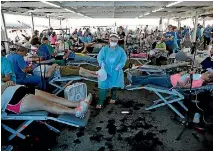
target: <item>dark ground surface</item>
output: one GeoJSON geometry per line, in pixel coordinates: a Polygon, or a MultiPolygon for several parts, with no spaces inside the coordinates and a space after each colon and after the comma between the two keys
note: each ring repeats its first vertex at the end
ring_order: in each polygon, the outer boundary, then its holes
{"type": "MultiPolygon", "coordinates": [[[[74,128],[66,127],[57,139],[58,143],[54,146],[53,151],[203,151],[207,148],[212,149],[203,145],[204,136],[201,134],[191,129],[188,130],[184,133],[179,141],[175,140],[179,134],[183,127],[181,124],[173,119],[175,115],[169,108],[165,106],[152,111],[145,111],[145,106],[151,105],[151,101],[157,98],[154,94],[145,94],[149,97],[145,97],[143,90],[133,91],[125,91],[118,91],[118,102],[114,105],[107,105],[104,109],[99,112],[95,108],[94,104],[90,107],[92,112],[87,128],[74,128]],[[130,114],[122,114],[121,111],[130,111],[130,114]],[[198,136],[197,140],[193,133],[194,133],[198,136]]],[[[90,83],[86,85],[93,85],[87,89],[92,93],[98,93],[97,88],[92,84],[90,83]]],[[[211,135],[207,133],[208,138],[211,138],[211,135]]],[[[95,97],[93,101],[97,100],[95,97]]]]}

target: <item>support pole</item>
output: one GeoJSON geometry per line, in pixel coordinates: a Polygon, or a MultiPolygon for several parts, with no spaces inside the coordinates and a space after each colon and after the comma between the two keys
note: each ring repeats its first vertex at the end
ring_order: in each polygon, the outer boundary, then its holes
{"type": "Polygon", "coordinates": [[[198,12],[196,10],[195,21],[194,28],[194,32],[192,41],[195,42],[196,42],[196,35],[197,31],[198,19],[198,12]]]}
{"type": "Polygon", "coordinates": [[[167,21],[167,28],[169,24],[170,26],[170,18],[168,18],[167,21]]]}
{"type": "Polygon", "coordinates": [[[180,29],[181,25],[181,17],[179,15],[178,22],[178,29],[180,29]]]}
{"type": "Polygon", "coordinates": [[[203,26],[205,29],[205,24],[206,18],[204,16],[203,21],[203,26]]]}
{"type": "Polygon", "coordinates": [[[60,19],[60,28],[62,28],[61,17],[60,19]]]}
{"type": "MultiPolygon", "coordinates": [[[[1,28],[1,32],[2,32],[1,36],[1,40],[4,41],[8,41],[8,37],[7,32],[5,21],[4,13],[1,9],[1,19],[2,17],[1,22],[1,26],[2,24],[1,28]]],[[[4,42],[5,49],[7,54],[8,54],[10,50],[9,47],[9,43],[8,42],[4,42]]]]}
{"type": "Polygon", "coordinates": [[[163,28],[162,17],[160,17],[159,24],[159,30],[162,31],[163,31],[163,28]]]}
{"type": "Polygon", "coordinates": [[[32,27],[32,35],[34,32],[34,20],[33,13],[31,13],[32,25],[31,29],[32,27]]]}
{"type": "Polygon", "coordinates": [[[49,29],[51,26],[50,15],[49,18],[49,29]]]}

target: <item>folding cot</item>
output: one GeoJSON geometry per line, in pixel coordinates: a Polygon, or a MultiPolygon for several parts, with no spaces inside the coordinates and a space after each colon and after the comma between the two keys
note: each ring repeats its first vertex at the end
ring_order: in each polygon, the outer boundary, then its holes
{"type": "MultiPolygon", "coordinates": [[[[146,72],[148,75],[153,74],[165,74],[172,70],[182,67],[186,67],[191,63],[187,62],[178,62],[180,63],[175,63],[167,65],[158,66],[154,65],[146,65],[140,66],[136,69],[139,71],[146,72]]],[[[126,70],[127,72],[130,71],[131,73],[131,68],[130,70],[126,70]]],[[[135,70],[134,68],[133,70],[135,70]]]]}
{"type": "Polygon", "coordinates": [[[60,131],[54,127],[46,123],[45,121],[49,120],[65,124],[72,126],[79,127],[85,127],[87,124],[89,119],[90,113],[90,111],[88,110],[84,118],[78,118],[74,115],[60,115],[56,117],[51,116],[48,112],[44,111],[38,111],[25,113],[19,114],[9,114],[5,112],[6,111],[2,109],[2,113],[1,120],[4,121],[10,120],[11,121],[25,121],[16,129],[12,128],[8,126],[2,122],[2,127],[9,132],[12,133],[9,137],[8,139],[9,141],[13,139],[13,138],[17,136],[23,139],[27,138],[26,137],[25,135],[21,133],[22,131],[34,121],[41,122],[46,125],[49,129],[55,131],[53,132],[59,133],[60,131]]]}
{"type": "MultiPolygon", "coordinates": [[[[144,89],[151,91],[153,91],[160,99],[153,101],[153,104],[149,107],[145,108],[145,110],[149,110],[163,106],[168,105],[176,114],[182,118],[186,118],[171,104],[175,102],[176,102],[186,111],[188,111],[187,107],[183,104],[182,100],[184,99],[184,95],[188,93],[185,93],[190,91],[189,89],[171,88],[167,88],[149,84],[144,86],[138,85],[130,85],[126,87],[127,90],[131,90],[144,89]],[[162,94],[166,94],[166,96],[164,95],[162,94]]],[[[213,83],[208,83],[210,84],[197,88],[193,88],[192,90],[192,94],[196,95],[202,92],[207,91],[213,91],[213,83]]],[[[128,79],[131,83],[131,76],[129,73],[128,78],[128,79]]]]}

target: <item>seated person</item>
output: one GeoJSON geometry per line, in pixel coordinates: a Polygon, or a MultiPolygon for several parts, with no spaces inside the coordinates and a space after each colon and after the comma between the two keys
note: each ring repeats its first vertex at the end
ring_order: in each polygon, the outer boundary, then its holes
{"type": "MultiPolygon", "coordinates": [[[[190,75],[188,74],[178,73],[180,74],[166,75],[157,75],[139,76],[132,76],[132,82],[133,86],[134,84],[138,85],[139,84],[145,86],[143,85],[151,84],[168,88],[176,87],[185,88],[190,88],[191,83],[190,80],[190,75]]],[[[207,72],[205,72],[201,74],[193,74],[193,78],[192,87],[193,88],[201,87],[203,84],[208,83],[213,81],[213,72],[205,71],[207,72]]]]}
{"type": "Polygon", "coordinates": [[[36,89],[30,88],[20,85],[15,85],[13,82],[9,81],[2,85],[1,86],[1,99],[2,103],[6,108],[6,112],[9,111],[18,114],[35,111],[46,111],[50,113],[58,115],[67,114],[71,114],[77,116],[75,117],[83,118],[87,111],[87,110],[92,98],[92,94],[89,94],[85,100],[80,102],[80,103],[69,101],[65,99],[56,96],[36,89]],[[11,95],[11,98],[8,98],[8,94],[11,95]]]}
{"type": "Polygon", "coordinates": [[[209,56],[201,62],[202,68],[204,69],[208,69],[209,68],[213,69],[213,46],[211,46],[211,49],[209,53],[209,56]]]}
{"type": "Polygon", "coordinates": [[[42,58],[42,60],[51,60],[53,58],[57,59],[52,63],[56,63],[60,65],[65,65],[65,60],[64,62],[63,57],[59,57],[59,58],[55,55],[58,53],[55,53],[53,48],[50,44],[49,46],[49,42],[47,38],[45,37],[44,36],[42,43],[42,44],[39,48],[37,52],[36,52],[38,56],[42,58]]]}
{"type": "Polygon", "coordinates": [[[54,50],[49,44],[48,38],[44,37],[42,40],[42,43],[37,52],[37,55],[41,57],[42,57],[43,60],[50,60],[55,54],[54,55],[54,50]]]}
{"type": "Polygon", "coordinates": [[[192,46],[192,44],[189,33],[186,33],[185,37],[184,37],[182,45],[181,43],[183,49],[183,47],[187,48],[191,48],[192,46]]]}
{"type": "MultiPolygon", "coordinates": [[[[39,88],[42,88],[42,82],[41,77],[28,74],[32,72],[33,68],[31,65],[29,67],[27,64],[25,60],[24,61],[24,56],[26,56],[27,50],[27,49],[23,47],[18,47],[20,48],[16,49],[16,53],[12,54],[9,54],[7,57],[7,59],[11,62],[14,69],[14,70],[16,77],[16,82],[19,84],[28,84],[32,85],[39,86],[39,88]]],[[[45,83],[44,86],[45,88],[45,83]]]]}
{"type": "Polygon", "coordinates": [[[166,49],[166,45],[163,38],[159,37],[157,37],[156,45],[153,51],[152,49],[150,52],[150,56],[149,54],[151,61],[151,63],[154,65],[163,65],[167,64],[167,60],[168,52],[166,49]]]}
{"type": "Polygon", "coordinates": [[[14,81],[12,82],[16,83],[16,76],[14,72],[14,70],[10,61],[5,57],[6,53],[3,49],[1,52],[2,56],[1,57],[1,82],[4,82],[2,83],[9,81],[14,81]]]}
{"type": "Polygon", "coordinates": [[[87,52],[87,48],[90,47],[92,47],[94,43],[92,42],[93,40],[91,36],[91,34],[90,36],[88,32],[85,32],[83,36],[84,37],[79,37],[79,38],[84,44],[84,48],[82,52],[80,53],[86,53],[87,52]]]}
{"type": "Polygon", "coordinates": [[[72,76],[79,76],[79,75],[83,77],[90,78],[97,78],[96,70],[97,72],[99,69],[99,67],[94,66],[91,68],[89,68],[87,67],[89,70],[85,69],[86,67],[84,69],[83,67],[71,66],[60,66],[56,64],[52,64],[54,65],[42,65],[40,69],[40,66],[36,67],[33,72],[35,76],[36,75],[41,76],[41,72],[40,72],[42,69],[42,76],[45,70],[45,77],[48,78],[52,77],[56,71],[57,69],[59,72],[61,77],[72,76]]]}

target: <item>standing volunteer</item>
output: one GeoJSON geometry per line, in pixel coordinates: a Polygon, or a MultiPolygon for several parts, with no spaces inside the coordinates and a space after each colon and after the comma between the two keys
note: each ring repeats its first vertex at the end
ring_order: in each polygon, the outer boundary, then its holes
{"type": "Polygon", "coordinates": [[[124,87],[124,74],[122,69],[125,65],[127,58],[125,51],[120,46],[119,48],[118,43],[119,37],[115,34],[111,34],[109,40],[109,45],[106,46],[102,48],[98,55],[97,59],[98,59],[99,66],[106,71],[107,75],[107,79],[104,81],[98,80],[99,94],[99,100],[97,105],[96,108],[102,108],[103,105],[106,98],[107,89],[111,89],[111,98],[110,103],[113,104],[115,103],[116,97],[116,89],[119,88],[123,89],[124,87]]]}

